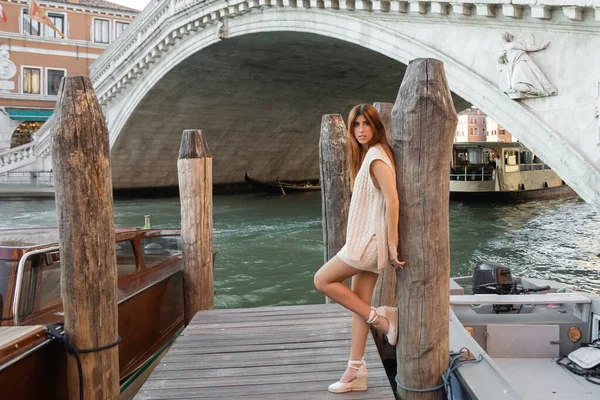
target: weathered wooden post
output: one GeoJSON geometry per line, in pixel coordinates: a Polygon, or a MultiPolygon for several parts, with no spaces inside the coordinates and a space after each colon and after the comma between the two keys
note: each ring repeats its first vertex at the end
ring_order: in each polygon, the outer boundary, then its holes
{"type": "Polygon", "coordinates": [[[212,209],[213,205],[212,190],[212,156],[208,146],[200,130],[184,130],[181,141],[177,166],[181,207],[181,231],[183,250],[184,276],[184,304],[185,322],[187,325],[199,310],[213,309],[214,305],[214,283],[212,263],[213,255],[213,230],[212,209]]]}
{"type": "MultiPolygon", "coordinates": [[[[117,343],[118,338],[117,281],[111,167],[108,129],[90,79],[82,76],[71,76],[63,79],[55,112],[52,149],[60,248],[61,270],[61,291],[64,308],[65,330],[77,349],[92,349],[117,343]]],[[[119,366],[118,347],[114,346],[100,351],[80,354],[83,377],[83,392],[86,399],[119,399],[119,366]]],[[[79,376],[75,357],[68,356],[68,387],[70,399],[79,400],[79,376]]]]}
{"type": "MultiPolygon", "coordinates": [[[[392,112],[392,145],[395,156],[400,207],[399,230],[401,259],[407,263],[404,269],[398,273],[399,336],[397,345],[398,379],[404,387],[422,389],[434,387],[442,383],[441,375],[449,366],[449,290],[450,268],[449,233],[449,173],[452,145],[457,123],[457,117],[445,75],[442,62],[434,59],[417,59],[410,62],[392,112]]],[[[444,397],[442,389],[423,393],[407,391],[399,387],[398,392],[402,399],[411,400],[440,399],[444,397]]]]}
{"type": "MultiPolygon", "coordinates": [[[[387,268],[382,271],[375,286],[371,302],[372,307],[378,307],[382,305],[395,306],[397,303],[397,285],[396,270],[393,268],[387,268]]],[[[396,347],[389,344],[384,334],[373,328],[371,330],[382,360],[394,360],[396,357],[396,347]]],[[[391,143],[391,116],[393,107],[392,103],[375,102],[373,105],[378,111],[381,117],[386,133],[387,138],[391,143]]]]}
{"type": "MultiPolygon", "coordinates": [[[[319,147],[320,169],[320,178],[322,201],[323,235],[324,249],[324,261],[326,262],[336,255],[345,243],[350,199],[350,185],[348,168],[347,133],[344,121],[340,114],[329,114],[322,117],[319,147]]],[[[326,303],[331,303],[331,299],[326,298],[326,303]]],[[[345,282],[349,286],[349,281],[345,282]]]]}
{"type": "Polygon", "coordinates": [[[373,103],[374,108],[376,108],[380,115],[384,126],[386,131],[386,137],[391,144],[392,126],[392,111],[394,103],[378,102],[373,103]]]}

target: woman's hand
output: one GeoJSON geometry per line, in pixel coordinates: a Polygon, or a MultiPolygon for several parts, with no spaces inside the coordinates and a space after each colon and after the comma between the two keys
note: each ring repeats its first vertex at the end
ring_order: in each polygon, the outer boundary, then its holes
{"type": "Polygon", "coordinates": [[[403,269],[406,263],[405,261],[399,261],[398,256],[397,246],[394,246],[390,245],[389,247],[388,245],[389,256],[391,264],[395,269],[403,269]]]}

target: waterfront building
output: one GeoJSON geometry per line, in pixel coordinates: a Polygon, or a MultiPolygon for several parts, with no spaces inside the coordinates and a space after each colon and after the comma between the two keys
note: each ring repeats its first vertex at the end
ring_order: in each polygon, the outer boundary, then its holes
{"type": "Polygon", "coordinates": [[[486,117],[486,126],[487,130],[486,141],[491,142],[513,142],[518,140],[514,139],[511,133],[507,131],[495,121],[489,117],[486,117]]]}
{"type": "Polygon", "coordinates": [[[103,0],[64,0],[40,1],[36,3],[43,9],[56,28],[55,30],[29,17],[30,0],[12,0],[0,2],[7,20],[0,23],[0,152],[34,141],[35,133],[50,116],[55,106],[60,82],[63,77],[69,75],[89,75],[89,67],[100,55],[130,24],[139,11],[103,0]]]}
{"type": "Polygon", "coordinates": [[[489,117],[482,111],[475,107],[471,107],[458,114],[458,121],[455,138],[454,142],[511,142],[516,141],[511,134],[502,127],[495,121],[489,117]]]}

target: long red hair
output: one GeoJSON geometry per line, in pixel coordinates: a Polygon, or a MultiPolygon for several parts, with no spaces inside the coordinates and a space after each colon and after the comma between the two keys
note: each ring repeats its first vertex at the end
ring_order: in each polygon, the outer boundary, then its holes
{"type": "Polygon", "coordinates": [[[353,190],[354,182],[367,151],[359,143],[354,134],[354,125],[355,121],[359,116],[363,115],[373,130],[373,137],[367,146],[369,148],[377,144],[381,146],[391,160],[392,166],[395,169],[395,163],[392,149],[386,136],[385,128],[380,115],[376,108],[368,104],[358,104],[351,109],[348,119],[348,162],[350,171],[351,187],[353,190]]]}

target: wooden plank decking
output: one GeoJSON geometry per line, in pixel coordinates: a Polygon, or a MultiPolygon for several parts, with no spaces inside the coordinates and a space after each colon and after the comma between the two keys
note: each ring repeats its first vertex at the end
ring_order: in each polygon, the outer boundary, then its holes
{"type": "MultiPolygon", "coordinates": [[[[340,395],[327,392],[328,385],[338,380],[345,369],[349,354],[351,313],[338,305],[308,305],[304,306],[269,307],[199,311],[144,384],[135,400],[158,399],[226,398],[231,399],[283,399],[287,400],[304,399],[340,399],[340,395]]],[[[369,334],[365,356],[369,371],[369,389],[365,392],[355,392],[342,395],[344,399],[395,399],[373,340],[369,334]]]]}

